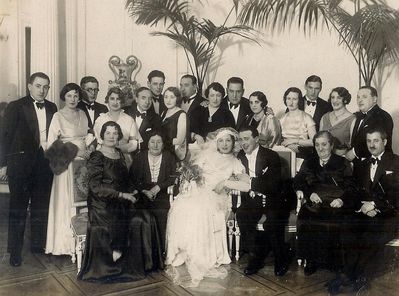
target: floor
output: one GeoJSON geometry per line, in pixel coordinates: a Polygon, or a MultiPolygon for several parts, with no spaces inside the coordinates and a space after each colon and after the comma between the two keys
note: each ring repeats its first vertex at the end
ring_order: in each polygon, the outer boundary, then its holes
{"type": "MultiPolygon", "coordinates": [[[[0,195],[0,295],[12,296],[17,295],[137,295],[208,295],[216,296],[223,295],[285,295],[327,295],[324,284],[335,275],[326,271],[319,271],[308,277],[303,276],[303,270],[293,262],[287,274],[281,278],[275,278],[270,260],[258,274],[248,277],[243,275],[244,262],[233,263],[227,266],[228,276],[224,279],[206,279],[196,288],[183,288],[173,284],[164,272],[150,274],[145,280],[135,282],[119,284],[94,284],[76,280],[76,268],[71,262],[69,257],[63,256],[33,255],[28,251],[29,241],[29,233],[27,233],[22,266],[15,268],[8,266],[9,256],[6,252],[7,232],[8,196],[0,195]]],[[[373,282],[371,288],[364,295],[379,295],[390,296],[399,295],[399,264],[395,261],[399,256],[398,248],[387,247],[385,255],[381,257],[381,272],[373,282]]],[[[341,295],[356,295],[353,293],[347,293],[341,295]]]]}

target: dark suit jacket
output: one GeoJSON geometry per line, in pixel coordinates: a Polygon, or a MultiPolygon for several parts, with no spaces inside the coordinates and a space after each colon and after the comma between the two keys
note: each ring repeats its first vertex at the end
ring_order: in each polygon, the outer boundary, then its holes
{"type": "Polygon", "coordinates": [[[101,113],[107,113],[108,111],[108,110],[107,106],[104,105],[97,102],[94,102],[94,107],[93,105],[94,111],[94,119],[93,123],[92,121],[87,110],[86,105],[83,101],[79,101],[77,108],[78,108],[85,112],[86,116],[87,116],[89,129],[93,129],[94,123],[94,121],[98,118],[101,113]]]}
{"type": "Polygon", "coordinates": [[[354,174],[355,179],[356,179],[359,191],[359,197],[357,201],[356,208],[358,210],[361,206],[361,201],[374,201],[377,207],[381,212],[382,215],[391,215],[398,212],[399,206],[399,156],[388,151],[385,151],[381,158],[381,160],[378,164],[373,183],[370,178],[370,162],[368,158],[362,161],[355,167],[354,174]]]}
{"type": "MultiPolygon", "coordinates": [[[[316,107],[315,112],[313,116],[313,120],[315,121],[316,125],[316,132],[319,131],[320,121],[323,115],[333,110],[331,104],[327,102],[319,97],[316,100],[316,107]]],[[[306,96],[303,97],[304,102],[305,106],[307,104],[306,101],[306,96]]]]}
{"type": "Polygon", "coordinates": [[[351,145],[355,150],[356,156],[360,158],[367,158],[370,156],[370,152],[368,150],[366,142],[366,132],[368,128],[377,127],[383,128],[386,132],[388,136],[387,140],[386,151],[392,151],[392,143],[393,121],[391,116],[377,105],[375,105],[367,114],[359,128],[362,113],[359,112],[355,113],[356,117],[354,128],[352,132],[351,145]]]}
{"type": "MultiPolygon", "coordinates": [[[[143,142],[140,147],[140,150],[146,150],[148,146],[149,135],[152,131],[156,130],[160,130],[161,120],[160,116],[154,112],[156,111],[152,108],[150,108],[147,112],[146,116],[145,116],[139,129],[140,136],[142,137],[143,141],[143,142]]],[[[125,113],[129,115],[135,120],[136,120],[137,110],[137,106],[136,102],[133,102],[131,106],[125,108],[125,113]]]]}
{"type": "Polygon", "coordinates": [[[188,142],[191,142],[191,138],[192,126],[195,126],[193,115],[197,109],[198,108],[203,108],[201,105],[201,103],[205,101],[206,99],[202,97],[198,92],[197,94],[190,106],[187,112],[187,116],[188,122],[187,131],[189,131],[187,134],[187,138],[188,142]]]}
{"type": "MultiPolygon", "coordinates": [[[[162,94],[161,94],[158,99],[159,103],[159,113],[158,115],[162,114],[167,108],[164,102],[164,99],[162,94]]],[[[154,111],[152,112],[156,113],[155,110],[154,105],[152,104],[149,110],[154,111]]]]}
{"type": "MultiPolygon", "coordinates": [[[[240,108],[238,115],[237,122],[234,127],[237,131],[245,124],[245,122],[247,115],[251,114],[252,112],[249,105],[249,101],[247,98],[243,97],[242,97],[239,104],[240,108]]],[[[227,110],[231,110],[229,108],[228,100],[228,96],[225,96],[222,101],[221,107],[227,108],[227,110]]]]}
{"type": "MultiPolygon", "coordinates": [[[[36,157],[40,147],[40,139],[38,121],[34,105],[33,100],[29,95],[18,100],[9,103],[5,111],[4,126],[0,139],[0,167],[7,166],[7,174],[11,176],[26,176],[31,173],[36,157]]],[[[57,110],[56,104],[44,99],[46,114],[46,123],[47,133],[54,114],[57,110]]]]}
{"type": "MultiPolygon", "coordinates": [[[[257,192],[261,193],[267,196],[266,209],[276,209],[282,207],[282,202],[280,198],[281,188],[281,165],[279,155],[275,151],[259,146],[259,150],[256,158],[255,173],[256,177],[251,179],[251,190],[257,192]]],[[[245,168],[247,173],[249,173],[248,162],[245,153],[241,150],[238,155],[238,157],[241,161],[245,168]]],[[[246,199],[250,198],[249,196],[245,196],[246,199]]],[[[243,199],[243,203],[245,202],[243,199]]]]}
{"type": "Polygon", "coordinates": [[[211,118],[211,122],[209,122],[209,108],[199,107],[196,112],[192,114],[193,119],[191,128],[191,132],[201,135],[202,137],[206,137],[209,132],[213,132],[220,128],[225,127],[230,127],[235,128],[235,123],[234,118],[230,111],[224,107],[220,106],[218,110],[213,114],[211,118]]]}

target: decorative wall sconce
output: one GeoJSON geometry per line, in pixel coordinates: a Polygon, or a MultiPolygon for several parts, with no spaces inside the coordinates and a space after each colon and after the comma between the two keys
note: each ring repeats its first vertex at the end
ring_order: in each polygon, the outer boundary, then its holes
{"type": "Polygon", "coordinates": [[[126,63],[122,61],[119,57],[114,55],[110,57],[108,63],[111,70],[114,74],[116,80],[110,80],[109,83],[110,87],[117,86],[122,90],[126,97],[126,103],[130,104],[134,97],[135,90],[140,86],[135,79],[142,66],[141,62],[135,55],[131,55],[126,58],[126,63]]]}
{"type": "Polygon", "coordinates": [[[5,32],[4,31],[4,27],[3,23],[6,17],[10,15],[10,0],[0,0],[0,41],[7,41],[9,37],[7,33],[5,32]],[[2,28],[3,26],[3,30],[2,28]]]}

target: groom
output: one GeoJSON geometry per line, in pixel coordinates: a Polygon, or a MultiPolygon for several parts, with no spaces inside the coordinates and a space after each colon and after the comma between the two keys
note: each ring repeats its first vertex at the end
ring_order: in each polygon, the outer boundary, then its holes
{"type": "Polygon", "coordinates": [[[249,252],[249,261],[244,273],[248,275],[254,274],[265,265],[262,263],[271,249],[275,257],[275,262],[274,271],[276,276],[282,276],[288,271],[288,261],[285,253],[284,236],[284,225],[282,217],[282,200],[280,195],[281,189],[281,168],[280,159],[277,153],[269,149],[261,147],[258,142],[258,131],[252,127],[245,127],[240,129],[239,136],[240,144],[243,150],[237,155],[241,161],[250,177],[250,183],[251,189],[249,194],[243,193],[241,206],[237,210],[237,219],[242,235],[243,243],[249,252]],[[262,232],[256,230],[259,219],[262,219],[264,231],[262,232]]]}

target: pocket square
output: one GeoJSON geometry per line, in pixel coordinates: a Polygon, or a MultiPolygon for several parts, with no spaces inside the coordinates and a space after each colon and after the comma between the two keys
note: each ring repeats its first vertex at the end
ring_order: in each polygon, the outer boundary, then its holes
{"type": "Polygon", "coordinates": [[[262,170],[262,174],[265,174],[267,172],[268,168],[267,166],[266,168],[262,170]]]}
{"type": "Polygon", "coordinates": [[[390,171],[388,170],[384,172],[386,173],[384,174],[388,175],[393,174],[393,171],[390,171]]]}
{"type": "Polygon", "coordinates": [[[146,131],[147,132],[152,130],[152,128],[147,128],[146,131]]]}

